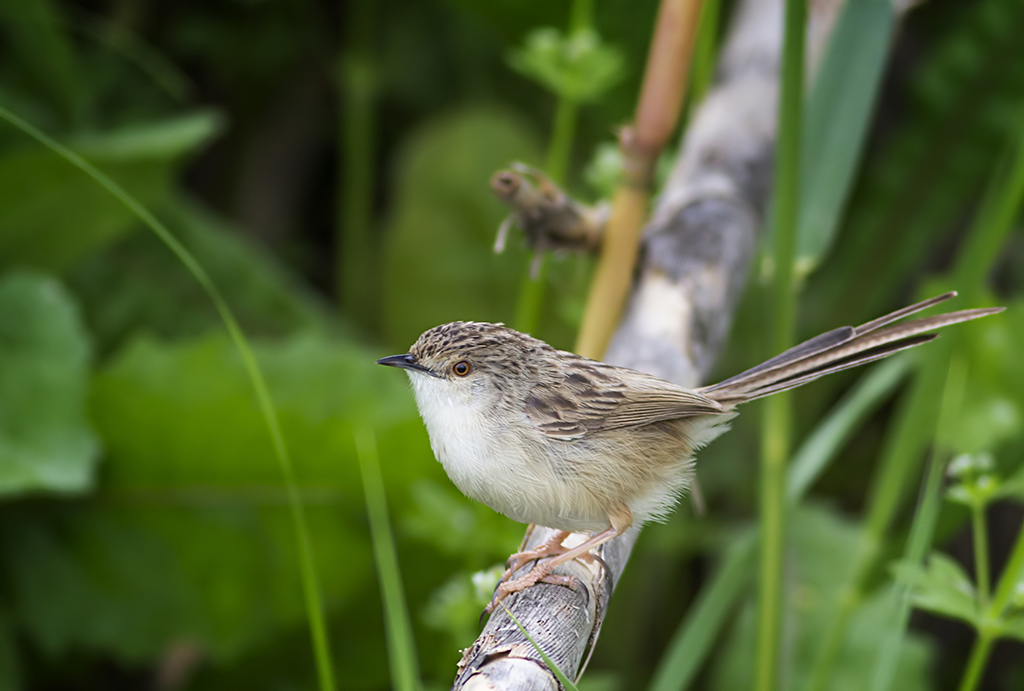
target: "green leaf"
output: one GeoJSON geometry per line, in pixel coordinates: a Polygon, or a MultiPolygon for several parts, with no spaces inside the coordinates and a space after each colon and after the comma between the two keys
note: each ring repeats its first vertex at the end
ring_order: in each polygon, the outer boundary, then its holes
{"type": "Polygon", "coordinates": [[[1004,635],[1024,641],[1024,615],[1017,615],[1015,616],[1006,618],[1003,623],[1002,630],[1004,635]]]}
{"type": "MultiPolygon", "coordinates": [[[[91,404],[92,419],[108,444],[103,487],[96,500],[54,511],[10,513],[0,523],[0,558],[11,586],[16,616],[31,641],[47,654],[60,655],[73,649],[100,650],[133,664],[155,659],[174,641],[191,640],[216,662],[229,661],[287,629],[300,626],[305,615],[287,496],[241,358],[228,339],[220,336],[171,346],[140,339],[96,375],[91,404]]],[[[388,480],[434,470],[404,380],[373,364],[374,355],[347,342],[306,336],[255,347],[292,448],[326,604],[333,609],[360,605],[373,578],[370,548],[359,511],[361,496],[350,424],[367,424],[387,433],[388,480]]]]}
{"type": "MultiPolygon", "coordinates": [[[[18,264],[53,270],[66,268],[83,255],[131,229],[137,223],[134,213],[99,185],[55,153],[42,148],[32,147],[0,155],[0,267],[18,264]]],[[[82,140],[86,156],[147,206],[159,205],[167,198],[174,178],[176,160],[206,142],[218,130],[217,117],[209,112],[189,115],[146,126],[131,126],[82,140]]]]}
{"type": "Polygon", "coordinates": [[[924,571],[897,567],[898,576],[909,580],[915,584],[914,603],[919,608],[949,617],[959,619],[976,626],[979,620],[975,589],[969,577],[958,563],[941,553],[935,551],[929,558],[928,564],[924,571]]]}
{"type": "Polygon", "coordinates": [[[826,54],[818,71],[807,101],[801,153],[801,193],[797,237],[797,253],[796,264],[798,275],[808,273],[823,260],[831,246],[859,163],[885,66],[894,23],[891,0],[861,0],[846,3],[831,35],[826,54]]]}
{"type": "Polygon", "coordinates": [[[506,112],[490,108],[463,109],[426,124],[410,137],[398,159],[394,208],[385,243],[382,284],[384,329],[394,348],[407,348],[423,330],[444,322],[462,319],[511,322],[524,262],[524,252],[515,247],[498,256],[492,250],[497,228],[508,212],[484,184],[494,171],[514,160],[538,161],[540,157],[536,138],[521,122],[506,112]]]}
{"type": "MultiPolygon", "coordinates": [[[[790,655],[787,688],[806,688],[824,634],[846,592],[843,578],[853,562],[862,535],[860,526],[819,505],[794,508],[788,516],[787,587],[789,598],[785,624],[790,655]]],[[[838,650],[834,671],[829,680],[829,691],[862,691],[870,686],[880,630],[890,613],[887,588],[867,596],[855,606],[847,634],[838,650]]],[[[730,631],[718,644],[710,675],[710,689],[721,691],[749,688],[753,672],[756,603],[750,598],[730,631]]],[[[931,649],[921,637],[910,634],[900,651],[894,687],[908,691],[930,690],[931,649]]]]}
{"type": "Polygon", "coordinates": [[[603,42],[598,34],[591,29],[578,30],[566,35],[553,27],[541,27],[530,32],[527,36],[523,47],[515,50],[509,55],[509,65],[519,73],[536,81],[558,96],[574,103],[593,102],[619,82],[623,75],[623,57],[620,50],[603,42]]]}
{"type": "Polygon", "coordinates": [[[80,492],[91,487],[99,449],[98,439],[87,422],[85,407],[89,378],[89,340],[72,299],[55,279],[32,273],[11,273],[0,279],[0,497],[33,491],[80,492]]]}
{"type": "Polygon", "coordinates": [[[129,124],[103,134],[80,135],[70,140],[69,145],[87,159],[95,159],[110,163],[150,159],[157,160],[172,160],[195,150],[212,140],[224,130],[226,122],[222,114],[214,110],[201,110],[158,121],[129,124]]]}

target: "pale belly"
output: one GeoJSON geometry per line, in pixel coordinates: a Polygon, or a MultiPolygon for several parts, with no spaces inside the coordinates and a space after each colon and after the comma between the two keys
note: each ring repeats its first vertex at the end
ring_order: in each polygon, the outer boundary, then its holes
{"type": "Polygon", "coordinates": [[[586,516],[576,509],[580,503],[573,496],[580,489],[555,477],[541,448],[522,437],[522,432],[511,434],[506,430],[497,429],[485,413],[464,405],[443,406],[436,400],[427,406],[419,406],[428,432],[433,452],[454,484],[467,496],[516,521],[576,532],[595,532],[607,528],[609,524],[607,513],[590,510],[586,516]]]}

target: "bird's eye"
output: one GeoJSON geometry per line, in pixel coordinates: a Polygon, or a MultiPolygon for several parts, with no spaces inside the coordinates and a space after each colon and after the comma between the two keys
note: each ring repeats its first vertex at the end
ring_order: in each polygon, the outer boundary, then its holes
{"type": "Polygon", "coordinates": [[[452,370],[456,375],[461,376],[465,376],[469,374],[471,370],[470,364],[466,361],[460,361],[453,366],[452,370]]]}

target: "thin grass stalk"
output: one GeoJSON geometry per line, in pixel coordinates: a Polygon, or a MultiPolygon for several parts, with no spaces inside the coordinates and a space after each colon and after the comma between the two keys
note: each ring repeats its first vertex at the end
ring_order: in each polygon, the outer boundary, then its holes
{"type": "Polygon", "coordinates": [[[507,607],[503,607],[506,613],[515,625],[542,659],[555,676],[566,691],[579,691],[576,686],[547,654],[512,613],[507,607]]]}
{"type": "Polygon", "coordinates": [[[375,309],[375,268],[372,228],[375,124],[374,119],[376,78],[368,44],[371,37],[373,6],[371,0],[354,0],[349,4],[347,16],[349,52],[341,58],[339,66],[340,96],[339,133],[340,159],[336,238],[337,256],[335,266],[337,298],[345,313],[350,319],[364,326],[372,325],[375,309]]]}
{"type": "Polygon", "coordinates": [[[259,409],[268,430],[286,489],[297,545],[304,599],[313,645],[321,691],[333,691],[335,684],[321,597],[303,504],[286,444],[264,377],[249,343],[235,317],[210,276],[195,258],[155,216],[115,181],[77,154],[0,105],[0,117],[38,141],[90,176],[137,216],[180,260],[209,296],[241,356],[256,397],[259,409]]]}
{"type": "MultiPolygon", "coordinates": [[[[557,101],[551,137],[545,161],[545,172],[555,183],[565,186],[570,163],[578,113],[577,105],[561,95],[557,101]]],[[[525,333],[537,333],[543,304],[549,264],[549,258],[545,252],[540,258],[534,274],[532,258],[528,263],[518,297],[515,320],[516,329],[525,333]]],[[[574,0],[571,11],[569,32],[574,33],[590,28],[592,21],[592,0],[574,0]]]]}
{"type": "Polygon", "coordinates": [[[993,624],[1003,617],[1018,587],[1021,578],[1024,574],[1024,525],[1021,525],[1014,547],[1001,575],[993,597],[984,613],[983,622],[989,625],[980,627],[958,691],[974,691],[980,683],[991,652],[992,646],[998,636],[998,626],[993,624]]]}
{"type": "Polygon", "coordinates": [[[724,622],[751,581],[754,564],[757,534],[751,533],[739,539],[726,554],[710,584],[701,589],[696,601],[689,609],[687,617],[674,635],[660,661],[649,691],[681,691],[689,686],[713,647],[724,622]]]}
{"type": "Polygon", "coordinates": [[[688,108],[691,110],[699,105],[710,87],[713,80],[717,54],[721,0],[704,0],[700,14],[694,51],[692,73],[688,98],[688,108]]]}
{"type": "Polygon", "coordinates": [[[973,648],[966,668],[959,687],[959,691],[975,691],[980,683],[991,652],[995,637],[989,634],[980,634],[973,648]]]}
{"type": "Polygon", "coordinates": [[[987,527],[985,512],[986,506],[982,503],[975,502],[971,508],[972,537],[974,552],[976,585],[977,589],[978,606],[983,609],[988,606],[990,593],[989,559],[987,527]]]}
{"type": "Polygon", "coordinates": [[[822,691],[828,687],[835,661],[844,641],[850,618],[862,599],[862,585],[874,566],[884,540],[899,507],[906,483],[917,466],[928,442],[929,435],[925,430],[933,428],[938,412],[938,403],[941,399],[944,368],[941,364],[947,361],[946,342],[941,340],[930,345],[926,364],[921,367],[911,389],[900,401],[894,425],[884,443],[880,470],[873,480],[867,517],[848,580],[841,588],[836,612],[824,634],[808,687],[813,691],[822,691]]]}
{"type": "MultiPolygon", "coordinates": [[[[932,457],[912,524],[903,562],[911,566],[921,566],[932,544],[940,508],[943,472],[949,453],[949,445],[946,435],[960,406],[966,381],[966,367],[962,360],[955,359],[950,363],[938,424],[935,430],[932,457]]],[[[891,688],[897,669],[912,605],[913,584],[909,582],[895,583],[892,591],[890,611],[896,612],[891,627],[883,633],[876,660],[871,691],[887,691],[891,688]]]]}
{"type": "MultiPolygon", "coordinates": [[[[559,98],[556,110],[553,132],[546,158],[545,172],[556,184],[565,185],[577,120],[577,106],[565,98],[559,98]]],[[[516,328],[525,333],[535,333],[539,324],[543,303],[550,257],[545,253],[541,257],[534,273],[531,266],[528,266],[521,285],[515,320],[516,328]]]]}
{"type": "Polygon", "coordinates": [[[633,125],[620,131],[620,148],[623,159],[623,174],[613,195],[612,208],[586,305],[584,316],[576,346],[576,352],[594,359],[601,359],[619,322],[628,295],[639,250],[640,235],[646,216],[654,167],[660,153],[669,140],[677,125],[685,91],[694,41],[702,0],[661,0],[633,125]]]}
{"type": "MultiPolygon", "coordinates": [[[[788,348],[794,339],[796,303],[794,279],[794,265],[799,204],[801,130],[803,110],[804,50],[807,9],[806,0],[786,0],[779,112],[779,138],[776,158],[773,226],[773,265],[774,275],[771,344],[773,352],[778,353],[788,348]]],[[[758,614],[754,688],[758,691],[771,691],[779,686],[780,650],[784,596],[783,569],[785,541],[786,481],[786,464],[790,451],[792,420],[791,396],[784,392],[767,400],[764,410],[762,433],[762,467],[760,513],[761,535],[761,553],[758,595],[758,614]]]]}
{"type": "Polygon", "coordinates": [[[355,436],[372,542],[385,616],[389,668],[394,686],[397,691],[418,691],[422,688],[415,642],[401,578],[398,558],[390,523],[384,483],[381,475],[375,435],[368,429],[360,429],[355,436]]]}
{"type": "Polygon", "coordinates": [[[976,216],[973,230],[962,248],[954,276],[958,285],[963,286],[964,291],[971,290],[984,284],[988,271],[997,258],[1024,200],[1024,128],[1013,143],[1008,158],[1008,166],[1002,167],[994,174],[987,193],[976,216]]]}

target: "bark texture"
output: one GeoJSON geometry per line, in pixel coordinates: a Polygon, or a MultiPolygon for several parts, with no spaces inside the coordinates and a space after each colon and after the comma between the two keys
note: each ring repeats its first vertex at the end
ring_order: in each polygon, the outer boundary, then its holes
{"type": "MultiPolygon", "coordinates": [[[[674,170],[645,229],[640,265],[626,312],[605,357],[607,362],[644,371],[688,387],[698,387],[721,349],[753,255],[765,210],[776,131],[778,78],[783,20],[782,0],[740,0],[719,59],[716,82],[690,124],[674,170]]],[[[562,586],[539,584],[503,602],[568,678],[575,678],[592,650],[616,583],[624,569],[640,530],[635,529],[598,549],[599,559],[586,564],[576,560],[555,571],[576,576],[583,587],[575,591],[562,586]]],[[[464,651],[453,688],[468,691],[556,691],[560,684],[506,613],[499,607],[472,646],[464,651]]],[[[840,0],[812,2],[807,51],[812,65],[818,61],[840,6],[840,0]]],[[[552,536],[551,530],[538,527],[530,537],[528,547],[538,546],[552,536]]]]}

